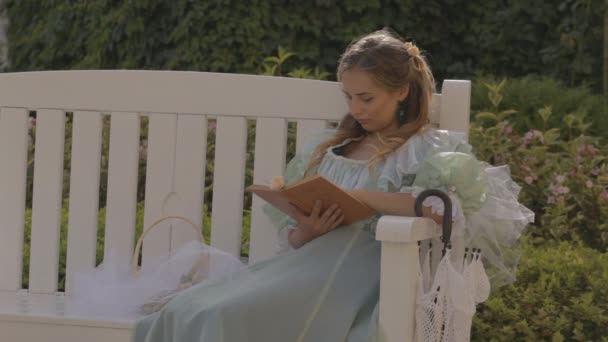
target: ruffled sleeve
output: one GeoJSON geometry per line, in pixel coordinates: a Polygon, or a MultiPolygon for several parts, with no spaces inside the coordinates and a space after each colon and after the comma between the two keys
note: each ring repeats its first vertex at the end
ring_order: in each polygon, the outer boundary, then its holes
{"type": "Polygon", "coordinates": [[[465,140],[465,135],[461,133],[442,130],[428,129],[428,130],[413,137],[404,144],[394,153],[387,158],[383,166],[378,179],[378,186],[380,190],[393,192],[396,191],[406,191],[411,186],[414,179],[420,166],[428,157],[441,152],[459,152],[471,154],[472,147],[465,140]]]}
{"type": "MultiPolygon", "coordinates": [[[[324,129],[312,135],[306,142],[301,149],[288,163],[284,171],[283,176],[286,186],[302,179],[309,161],[315,148],[321,143],[333,135],[336,130],[324,129]]],[[[295,228],[296,222],[292,218],[268,203],[262,206],[263,213],[264,212],[278,231],[277,249],[279,253],[284,252],[291,249],[287,239],[289,231],[295,228]]]]}
{"type": "MultiPolygon", "coordinates": [[[[392,187],[393,191],[408,192],[415,196],[425,189],[439,189],[448,193],[454,202],[453,221],[454,219],[453,237],[463,237],[466,246],[480,248],[493,286],[498,286],[515,281],[516,268],[520,254],[518,241],[525,227],[534,220],[534,213],[518,202],[519,186],[512,180],[508,166],[494,167],[484,162],[478,161],[471,153],[471,146],[464,141],[464,137],[445,131],[434,131],[424,133],[411,140],[394,158],[394,170],[383,170],[384,179],[388,187],[392,187]]],[[[434,213],[443,214],[443,202],[430,196],[423,204],[433,207],[434,213]]]]}

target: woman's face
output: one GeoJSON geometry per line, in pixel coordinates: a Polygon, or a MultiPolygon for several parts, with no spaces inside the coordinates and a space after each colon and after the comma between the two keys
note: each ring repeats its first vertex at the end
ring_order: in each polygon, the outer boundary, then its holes
{"type": "Polygon", "coordinates": [[[408,91],[408,87],[398,90],[391,90],[387,89],[373,80],[371,76],[368,72],[355,69],[351,69],[342,73],[341,77],[342,89],[345,95],[351,114],[361,125],[368,132],[375,132],[383,134],[398,129],[400,126],[397,113],[399,103],[407,97],[408,91]]]}

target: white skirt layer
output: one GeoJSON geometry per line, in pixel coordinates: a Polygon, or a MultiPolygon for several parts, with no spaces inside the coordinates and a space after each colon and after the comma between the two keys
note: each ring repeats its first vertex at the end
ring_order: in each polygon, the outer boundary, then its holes
{"type": "Polygon", "coordinates": [[[92,271],[75,274],[71,294],[67,300],[66,310],[68,314],[89,315],[104,317],[136,318],[145,314],[142,306],[157,303],[164,303],[181,289],[198,283],[209,282],[226,277],[239,271],[244,271],[246,266],[237,258],[232,255],[197,241],[192,241],[181,248],[171,256],[162,258],[157,262],[150,262],[154,267],[142,268],[136,276],[131,268],[129,256],[120,256],[115,253],[110,253],[100,265],[92,271]],[[188,280],[186,276],[192,271],[196,264],[197,271],[193,281],[188,280]]]}

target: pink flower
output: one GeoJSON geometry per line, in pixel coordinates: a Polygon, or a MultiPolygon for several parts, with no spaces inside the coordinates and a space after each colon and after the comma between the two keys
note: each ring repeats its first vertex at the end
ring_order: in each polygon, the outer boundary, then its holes
{"type": "Polygon", "coordinates": [[[597,151],[595,147],[591,144],[587,145],[587,151],[591,156],[595,155],[597,151]]]}
{"type": "Polygon", "coordinates": [[[549,186],[549,190],[555,195],[559,195],[558,187],[554,184],[550,184],[549,186]]]}
{"type": "Polygon", "coordinates": [[[553,204],[557,201],[556,200],[554,196],[549,196],[547,200],[548,203],[553,204]]]}
{"type": "Polygon", "coordinates": [[[513,130],[512,126],[506,126],[504,129],[504,133],[505,135],[509,135],[511,134],[513,130]]]}
{"type": "Polygon", "coordinates": [[[587,188],[591,189],[593,186],[593,184],[591,180],[587,180],[585,184],[587,188]]]}
{"type": "Polygon", "coordinates": [[[555,177],[556,182],[560,183],[560,184],[564,182],[566,180],[566,176],[563,174],[557,174],[555,177]]]}
{"type": "Polygon", "coordinates": [[[538,138],[538,140],[542,143],[544,143],[544,138],[542,132],[541,132],[537,130],[531,130],[527,132],[524,137],[524,144],[526,144],[527,145],[531,143],[534,138],[538,138]]]}
{"type": "Polygon", "coordinates": [[[578,155],[579,154],[583,154],[585,152],[586,148],[584,144],[582,145],[580,145],[577,150],[578,155]]]}
{"type": "Polygon", "coordinates": [[[524,178],[525,182],[530,185],[531,184],[532,184],[534,180],[532,176],[528,176],[524,178]]]}
{"type": "Polygon", "coordinates": [[[526,145],[530,144],[531,141],[533,137],[533,135],[532,131],[528,131],[524,136],[524,144],[526,145]]]}
{"type": "Polygon", "coordinates": [[[560,188],[558,189],[560,193],[565,194],[569,193],[570,191],[569,187],[565,186],[560,186],[562,187],[558,187],[560,188]]]}
{"type": "Polygon", "coordinates": [[[595,168],[591,170],[591,174],[594,176],[598,176],[600,171],[598,168],[595,168]]]}
{"type": "Polygon", "coordinates": [[[600,195],[601,198],[608,201],[608,190],[604,190],[600,195]]]}

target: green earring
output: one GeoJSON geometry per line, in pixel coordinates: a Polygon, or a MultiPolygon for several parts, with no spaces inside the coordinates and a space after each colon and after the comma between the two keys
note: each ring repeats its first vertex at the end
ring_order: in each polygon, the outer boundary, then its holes
{"type": "Polygon", "coordinates": [[[400,109],[399,114],[398,112],[398,117],[400,125],[404,125],[406,122],[406,117],[405,113],[403,109],[400,109]]]}

